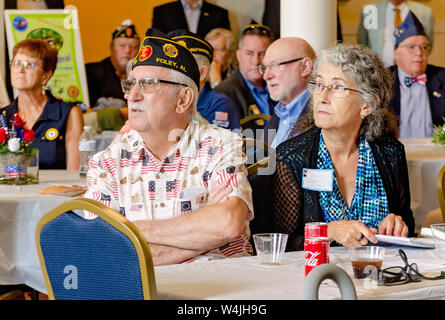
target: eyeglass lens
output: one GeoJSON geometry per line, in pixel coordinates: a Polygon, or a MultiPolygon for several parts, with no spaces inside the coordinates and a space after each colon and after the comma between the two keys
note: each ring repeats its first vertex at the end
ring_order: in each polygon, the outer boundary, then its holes
{"type": "Polygon", "coordinates": [[[18,60],[15,60],[11,63],[14,68],[19,68],[22,64],[24,68],[27,69],[29,68],[32,69],[36,66],[36,64],[31,62],[18,60]]]}
{"type": "Polygon", "coordinates": [[[144,78],[137,81],[135,80],[123,80],[121,83],[122,89],[124,93],[128,93],[132,90],[133,86],[137,83],[142,92],[147,93],[151,93],[155,91],[157,82],[155,79],[145,78],[144,78]]]}
{"type": "Polygon", "coordinates": [[[418,48],[422,51],[430,51],[430,47],[431,48],[429,44],[423,44],[417,45],[413,44],[411,45],[407,45],[403,46],[409,51],[413,51],[417,48],[418,48]]]}
{"type": "Polygon", "coordinates": [[[338,84],[324,85],[322,83],[315,81],[309,81],[309,86],[313,88],[312,89],[315,94],[321,94],[325,88],[326,90],[327,88],[328,93],[335,97],[345,97],[349,95],[351,90],[352,91],[362,93],[356,89],[348,88],[338,84]]]}
{"type": "Polygon", "coordinates": [[[259,64],[258,69],[261,74],[264,74],[266,71],[268,67],[272,73],[273,72],[279,67],[279,66],[288,64],[293,62],[297,62],[303,59],[304,59],[304,57],[300,57],[300,58],[293,59],[277,63],[272,63],[268,65],[260,65],[259,64]]]}

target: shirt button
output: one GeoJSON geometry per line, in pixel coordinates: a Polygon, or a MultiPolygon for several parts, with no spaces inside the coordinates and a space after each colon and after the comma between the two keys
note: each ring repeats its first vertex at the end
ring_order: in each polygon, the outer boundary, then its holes
{"type": "Polygon", "coordinates": [[[161,172],[162,174],[166,172],[165,171],[164,168],[161,168],[160,170],[160,174],[161,172]]]}
{"type": "Polygon", "coordinates": [[[156,179],[160,179],[161,178],[159,174],[156,176],[156,179]]]}
{"type": "Polygon", "coordinates": [[[165,207],[165,203],[161,203],[160,205],[163,209],[165,207]]]}

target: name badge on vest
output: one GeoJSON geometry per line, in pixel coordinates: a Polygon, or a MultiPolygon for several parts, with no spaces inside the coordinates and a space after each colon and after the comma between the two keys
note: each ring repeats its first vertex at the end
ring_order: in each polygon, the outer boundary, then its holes
{"type": "Polygon", "coordinates": [[[333,192],[333,169],[309,169],[303,168],[302,183],[302,187],[305,189],[315,191],[325,191],[333,192]]]}

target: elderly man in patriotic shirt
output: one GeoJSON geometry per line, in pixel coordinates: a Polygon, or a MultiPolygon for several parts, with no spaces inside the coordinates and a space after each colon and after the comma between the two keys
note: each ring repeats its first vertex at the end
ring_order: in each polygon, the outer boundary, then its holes
{"type": "Polygon", "coordinates": [[[236,134],[213,125],[199,125],[190,120],[195,116],[199,82],[199,69],[191,52],[156,29],[149,29],[134,63],[130,78],[122,83],[129,108],[129,121],[132,129],[102,152],[95,155],[91,161],[87,178],[88,190],[85,196],[103,203],[119,212],[137,225],[147,239],[155,265],[171,264],[194,260],[244,256],[253,253],[249,240],[249,222],[253,217],[252,195],[247,176],[241,138],[236,134]]]}
{"type": "Polygon", "coordinates": [[[445,116],[445,69],[440,67],[428,64],[428,57],[431,47],[422,24],[412,11],[409,12],[405,20],[394,32],[395,44],[394,57],[396,65],[390,68],[394,76],[394,82],[393,97],[390,103],[389,107],[396,115],[400,116],[399,132],[400,138],[423,138],[432,136],[434,125],[444,125],[443,117],[445,116]]]}

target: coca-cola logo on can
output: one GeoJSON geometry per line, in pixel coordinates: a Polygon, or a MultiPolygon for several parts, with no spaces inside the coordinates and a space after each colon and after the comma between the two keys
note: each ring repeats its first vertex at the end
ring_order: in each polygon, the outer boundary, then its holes
{"type": "Polygon", "coordinates": [[[324,263],[329,263],[329,239],[326,237],[310,237],[305,239],[304,247],[305,255],[305,275],[307,276],[311,270],[324,263]]]}

